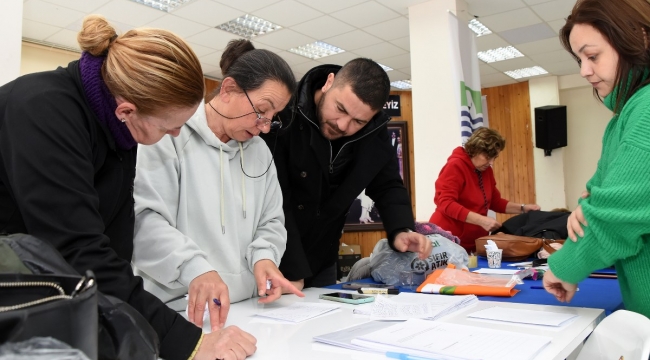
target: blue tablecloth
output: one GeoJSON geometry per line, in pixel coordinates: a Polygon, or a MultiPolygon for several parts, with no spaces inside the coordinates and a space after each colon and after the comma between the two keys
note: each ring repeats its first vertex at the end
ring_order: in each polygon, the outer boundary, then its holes
{"type": "MultiPolygon", "coordinates": [[[[579,290],[570,303],[562,303],[556,300],[554,296],[542,289],[530,288],[533,287],[543,287],[541,280],[524,279],[524,284],[515,286],[516,289],[521,291],[512,297],[503,297],[479,296],[479,300],[491,301],[523,303],[549,305],[560,305],[574,307],[580,307],[604,309],[608,315],[612,312],[623,308],[623,303],[617,279],[588,278],[579,283],[579,290]]],[[[487,262],[485,258],[479,257],[478,268],[487,268],[487,262]]],[[[372,278],[368,278],[354,281],[355,282],[376,283],[372,278]]],[[[332,289],[342,289],[342,283],[326,287],[332,289]]],[[[614,269],[603,269],[602,272],[607,273],[615,273],[614,269]]],[[[400,287],[400,291],[409,292],[413,292],[412,289],[404,288],[400,287]]],[[[504,262],[502,268],[512,268],[505,265],[510,263],[504,262]]]]}

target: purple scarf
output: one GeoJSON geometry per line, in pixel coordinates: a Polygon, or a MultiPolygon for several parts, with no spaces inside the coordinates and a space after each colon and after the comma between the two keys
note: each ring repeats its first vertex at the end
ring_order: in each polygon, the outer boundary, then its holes
{"type": "Polygon", "coordinates": [[[107,126],[118,148],[122,150],[127,150],[131,149],[137,145],[130,132],[127,126],[118,119],[115,115],[115,110],[117,106],[115,99],[106,86],[101,75],[101,70],[105,57],[97,57],[93,56],[87,52],[83,52],[79,63],[80,67],[81,79],[84,91],[89,101],[92,110],[98,118],[100,123],[107,126]]]}

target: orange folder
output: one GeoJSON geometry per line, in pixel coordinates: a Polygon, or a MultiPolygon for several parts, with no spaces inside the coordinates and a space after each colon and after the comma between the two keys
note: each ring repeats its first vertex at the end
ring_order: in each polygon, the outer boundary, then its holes
{"type": "Polygon", "coordinates": [[[511,297],[515,295],[519,290],[514,289],[514,284],[507,286],[498,286],[494,285],[494,281],[499,281],[504,279],[497,280],[484,275],[471,273],[466,270],[457,270],[454,265],[449,264],[446,268],[440,268],[436,270],[426,278],[424,282],[417,288],[416,292],[431,293],[435,293],[447,295],[465,295],[490,296],[511,297]],[[453,284],[446,283],[450,276],[454,278],[453,284]]]}

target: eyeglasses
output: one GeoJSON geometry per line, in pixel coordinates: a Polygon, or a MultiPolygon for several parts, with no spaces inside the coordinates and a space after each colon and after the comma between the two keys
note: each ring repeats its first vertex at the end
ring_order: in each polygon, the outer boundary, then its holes
{"type": "MultiPolygon", "coordinates": [[[[262,128],[270,125],[270,130],[279,130],[282,126],[282,122],[278,115],[276,115],[277,120],[272,120],[262,116],[256,109],[246,91],[247,90],[243,90],[243,91],[247,98],[253,109],[253,112],[257,115],[256,126],[261,129],[262,128]]],[[[245,115],[252,114],[249,113],[245,115]]]]}

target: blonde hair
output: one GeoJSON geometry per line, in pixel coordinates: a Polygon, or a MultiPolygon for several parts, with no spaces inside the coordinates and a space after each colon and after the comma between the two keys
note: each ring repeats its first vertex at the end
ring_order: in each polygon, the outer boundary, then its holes
{"type": "Polygon", "coordinates": [[[83,20],[82,30],[78,33],[77,40],[82,50],[94,56],[107,56],[102,68],[102,77],[113,97],[120,97],[134,104],[142,115],[153,115],[158,114],[170,108],[185,108],[194,106],[202,101],[204,93],[204,81],[200,62],[190,47],[178,36],[166,30],[146,28],[133,29],[118,37],[114,28],[101,15],[89,15],[83,20]]]}
{"type": "Polygon", "coordinates": [[[470,157],[473,157],[482,153],[484,153],[490,158],[494,158],[505,148],[506,140],[495,130],[484,127],[481,127],[472,133],[472,135],[464,145],[465,150],[470,157]]]}

